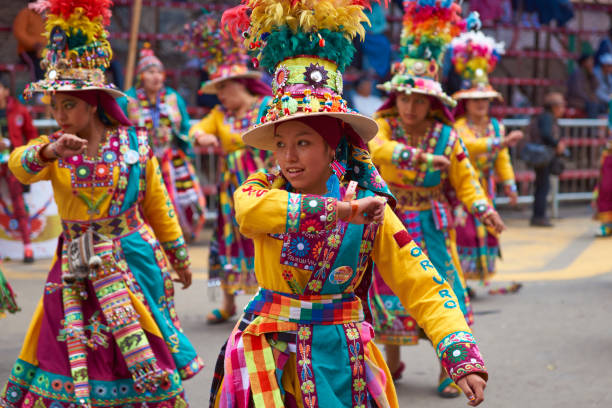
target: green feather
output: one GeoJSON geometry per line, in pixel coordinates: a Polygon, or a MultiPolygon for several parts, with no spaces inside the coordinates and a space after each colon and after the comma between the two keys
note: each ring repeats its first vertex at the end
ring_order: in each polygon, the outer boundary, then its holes
{"type": "Polygon", "coordinates": [[[260,64],[271,72],[282,61],[288,58],[300,55],[310,55],[328,59],[336,62],[340,71],[343,72],[351,62],[355,51],[354,47],[350,41],[345,38],[343,32],[333,32],[327,29],[323,29],[318,32],[325,41],[325,47],[319,47],[319,36],[311,33],[306,33],[300,30],[295,34],[287,27],[283,27],[270,33],[266,41],[266,44],[261,52],[261,59],[260,64]]]}

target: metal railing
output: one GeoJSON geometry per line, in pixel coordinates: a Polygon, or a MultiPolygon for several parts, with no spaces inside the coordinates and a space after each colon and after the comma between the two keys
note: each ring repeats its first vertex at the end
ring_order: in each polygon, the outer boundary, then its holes
{"type": "MultiPolygon", "coordinates": [[[[570,155],[566,160],[566,172],[559,177],[553,176],[551,186],[551,193],[549,199],[552,205],[552,211],[553,217],[558,217],[559,202],[580,201],[586,201],[591,199],[593,190],[597,180],[599,160],[608,135],[608,122],[604,119],[560,119],[559,124],[561,131],[561,136],[567,143],[570,155]]],[[[200,181],[208,194],[208,204],[207,219],[213,219],[216,215],[216,190],[215,185],[218,178],[219,164],[216,152],[212,149],[200,149],[196,157],[195,165],[200,177],[200,181]]],[[[511,149],[512,162],[517,176],[517,182],[519,189],[519,203],[528,204],[533,202],[533,171],[527,168],[525,164],[518,160],[516,149],[511,149]]],[[[504,119],[503,124],[509,129],[526,129],[529,124],[529,118],[519,118],[517,119],[504,119]]],[[[56,122],[52,119],[36,119],[33,124],[40,130],[52,130],[57,128],[56,122]]],[[[500,190],[495,204],[503,205],[508,204],[509,200],[500,190]]],[[[199,120],[192,120],[191,125],[195,124],[199,120]]]]}

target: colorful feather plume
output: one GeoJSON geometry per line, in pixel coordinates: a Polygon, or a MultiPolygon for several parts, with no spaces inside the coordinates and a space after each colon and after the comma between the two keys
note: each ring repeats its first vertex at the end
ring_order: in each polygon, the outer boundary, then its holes
{"type": "Polygon", "coordinates": [[[404,0],[404,10],[403,29],[401,39],[401,52],[405,58],[424,59],[429,60],[434,59],[440,64],[445,51],[452,39],[469,29],[479,24],[478,14],[474,13],[466,19],[461,18],[461,6],[452,0],[404,0]]]}
{"type": "Polygon", "coordinates": [[[202,63],[210,73],[214,73],[219,66],[224,65],[246,65],[249,58],[245,47],[242,41],[236,39],[221,27],[219,15],[204,10],[204,14],[194,22],[185,25],[184,30],[187,36],[187,40],[182,43],[181,50],[188,53],[191,56],[200,59],[202,63]]]}
{"type": "MultiPolygon", "coordinates": [[[[265,68],[272,70],[281,61],[289,56],[308,55],[331,59],[337,62],[339,70],[343,71],[350,63],[354,52],[352,41],[357,36],[363,37],[365,33],[364,24],[370,24],[364,12],[364,8],[371,8],[372,1],[360,0],[243,0],[242,4],[225,12],[222,21],[223,27],[238,27],[245,39],[245,44],[249,50],[265,68]]],[[[377,2],[386,4],[387,0],[377,2]]],[[[234,32],[234,36],[240,35],[234,32]]]]}
{"type": "Polygon", "coordinates": [[[452,53],[451,55],[453,64],[457,73],[467,79],[473,79],[484,74],[490,74],[495,68],[502,54],[503,55],[505,46],[503,42],[498,42],[493,38],[481,32],[467,32],[452,40],[451,45],[452,53]]]}
{"type": "Polygon", "coordinates": [[[112,56],[112,50],[107,38],[109,34],[104,27],[110,24],[112,0],[39,0],[29,6],[29,7],[46,16],[45,26],[49,40],[45,56],[46,64],[56,64],[59,59],[68,59],[72,68],[96,68],[103,69],[107,67],[112,56]]]}

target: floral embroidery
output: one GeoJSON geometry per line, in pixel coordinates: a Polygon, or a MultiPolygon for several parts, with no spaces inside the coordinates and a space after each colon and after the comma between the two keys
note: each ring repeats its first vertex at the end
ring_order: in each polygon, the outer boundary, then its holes
{"type": "Polygon", "coordinates": [[[298,332],[298,336],[300,339],[301,340],[306,340],[310,339],[311,335],[311,331],[310,327],[306,326],[303,326],[299,328],[298,332]]]}
{"type": "Polygon", "coordinates": [[[304,237],[300,236],[296,236],[291,243],[290,249],[293,254],[298,257],[303,257],[307,256],[310,250],[310,243],[304,237]]]}
{"type": "Polygon", "coordinates": [[[162,243],[161,244],[165,252],[168,257],[169,261],[175,269],[184,269],[190,267],[190,261],[186,244],[182,236],[177,239],[176,240],[162,243]]]}
{"type": "Polygon", "coordinates": [[[319,280],[312,280],[314,281],[310,281],[307,286],[312,292],[316,292],[315,293],[320,291],[322,287],[322,282],[319,280]]]}
{"type": "Polygon", "coordinates": [[[466,375],[473,373],[487,373],[486,369],[478,348],[472,335],[468,332],[455,332],[444,338],[436,347],[437,353],[444,367],[447,371],[449,375],[455,382],[466,375]]]}

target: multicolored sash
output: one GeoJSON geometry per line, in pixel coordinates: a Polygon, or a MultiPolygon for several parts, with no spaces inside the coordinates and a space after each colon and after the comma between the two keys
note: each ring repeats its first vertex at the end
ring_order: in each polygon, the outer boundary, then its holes
{"type": "Polygon", "coordinates": [[[108,347],[107,337],[102,331],[111,332],[133,378],[135,391],[139,393],[147,391],[153,392],[161,385],[168,381],[168,374],[159,367],[146,335],[140,324],[139,319],[123,277],[124,271],[114,256],[114,242],[98,234],[94,234],[91,229],[75,241],[65,241],[62,253],[63,300],[64,308],[64,327],[60,332],[58,340],[67,342],[69,362],[73,380],[76,400],[80,407],[90,407],[90,396],[86,346],[94,349],[99,346],[108,347]],[[91,283],[107,324],[106,326],[97,313],[92,316],[92,324],[85,328],[82,302],[87,296],[87,279],[91,283]],[[87,266],[90,274],[84,276],[79,273],[87,266]],[[92,331],[89,339],[86,334],[86,330],[92,331]]]}

